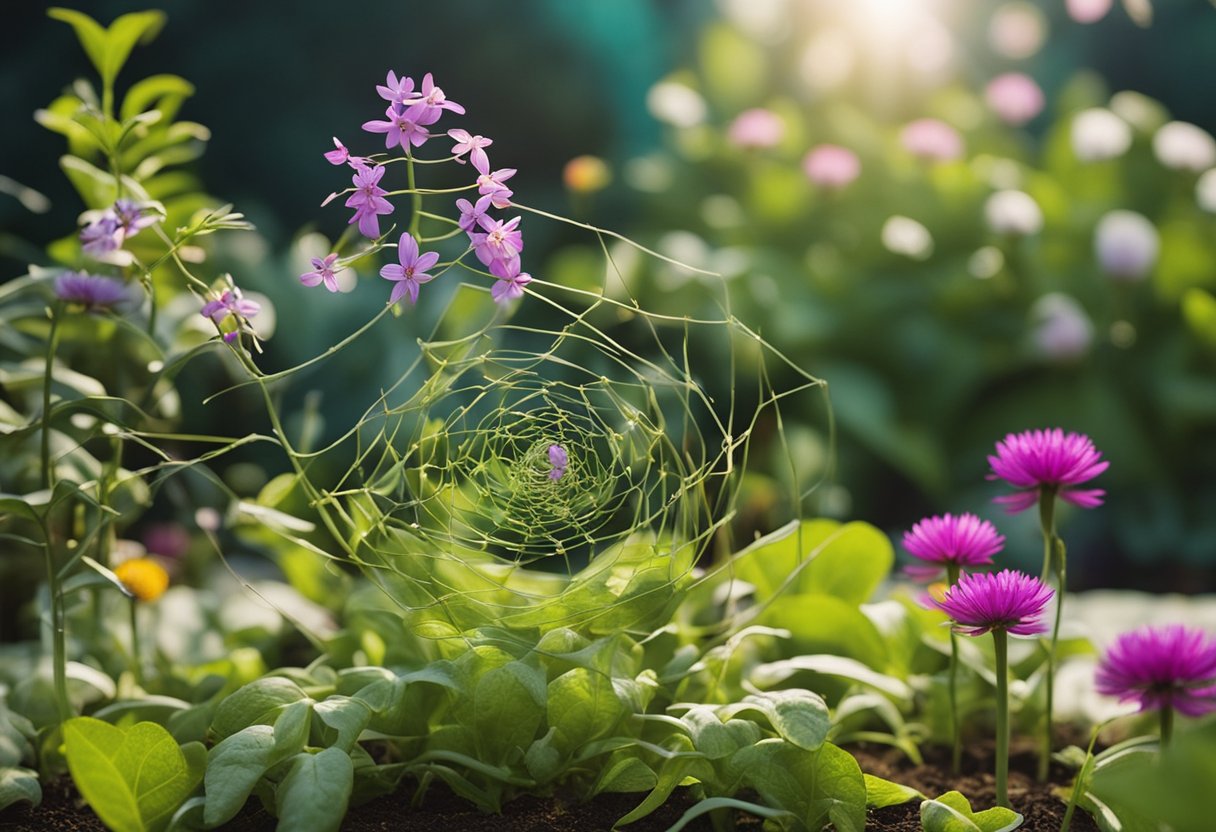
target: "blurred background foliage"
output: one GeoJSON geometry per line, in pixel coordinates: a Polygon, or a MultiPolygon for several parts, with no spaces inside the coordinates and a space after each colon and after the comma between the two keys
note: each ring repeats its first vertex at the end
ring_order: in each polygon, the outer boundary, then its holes
{"type": "MultiPolygon", "coordinates": [[[[1216,587],[1216,218],[1199,208],[1198,171],[1164,166],[1152,138],[1172,118],[1216,131],[1216,10],[1208,0],[1158,0],[1129,0],[1088,25],[1069,17],[1103,2],[916,0],[551,0],[333,4],[250,4],[226,12],[200,0],[177,0],[159,39],[135,51],[118,85],[159,71],[180,74],[196,86],[178,116],[209,127],[206,151],[189,168],[210,194],[237,204],[260,230],[212,242],[209,265],[268,297],[281,322],[262,363],[269,369],[299,363],[343,337],[381,307],[380,286],[338,298],[300,288],[294,277],[345,228],[346,212],[317,205],[345,180],[320,158],[336,134],[357,153],[378,147],[357,125],[381,114],[373,87],[389,68],[418,77],[428,70],[470,114],[460,125],[494,138],[494,163],[520,169],[515,193],[522,202],[615,229],[680,260],[722,273],[732,311],[803,369],[829,381],[838,431],[830,436],[823,413],[786,414],[793,452],[826,465],[836,441],[836,476],[801,508],[808,513],[867,519],[895,533],[928,512],[972,510],[993,516],[984,456],[1005,432],[1053,424],[1089,433],[1111,461],[1108,508],[1066,518],[1074,585],[1201,591],[1216,587]],[[1095,228],[1113,210],[1134,210],[1153,223],[1160,249],[1140,280],[1111,281],[1096,257],[1095,228]],[[1045,93],[1043,111],[1018,128],[1001,123],[984,100],[985,85],[1008,70],[1029,74],[1045,93]],[[915,158],[900,141],[901,127],[923,116],[942,119],[962,135],[962,157],[935,163],[915,158]],[[1093,162],[1077,144],[1076,113],[1109,107],[1131,138],[1126,149],[1093,162]],[[842,188],[817,187],[802,170],[805,153],[825,141],[848,147],[860,158],[860,177],[842,188]],[[736,117],[756,107],[772,113],[775,138],[731,139],[736,117]],[[1042,217],[992,214],[988,198],[1003,189],[1028,193],[1042,217]],[[571,168],[566,162],[586,153],[605,161],[571,168]]],[[[83,205],[55,166],[66,144],[31,118],[88,68],[76,42],[39,2],[5,8],[0,107],[7,116],[0,174],[46,196],[0,197],[0,254],[5,278],[55,262],[47,247],[72,228],[83,205]]],[[[437,283],[418,308],[286,391],[289,411],[316,414],[320,435],[337,433],[414,355],[416,333],[432,330],[452,296],[437,283]]],[[[567,227],[526,219],[525,268],[551,281],[623,291],[592,238],[567,227]]],[[[628,290],[648,309],[686,315],[718,308],[721,291],[686,272],[616,246],[612,260],[628,290]]],[[[779,449],[772,448],[770,471],[748,483],[746,522],[763,531],[788,516],[779,449]]],[[[233,397],[183,412],[183,430],[241,433],[258,420],[259,404],[233,397]]],[[[277,471],[278,459],[252,451],[221,471],[236,492],[253,494],[277,471]]],[[[1024,566],[1038,562],[1036,519],[995,517],[1024,566]]],[[[222,386],[222,365],[183,375],[182,391],[222,386]]],[[[103,21],[147,4],[127,1],[85,3],[83,10],[103,21]]]]}

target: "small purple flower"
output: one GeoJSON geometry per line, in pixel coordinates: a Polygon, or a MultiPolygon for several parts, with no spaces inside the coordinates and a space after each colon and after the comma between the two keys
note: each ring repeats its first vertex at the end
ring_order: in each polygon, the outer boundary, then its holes
{"type": "Polygon", "coordinates": [[[477,182],[479,193],[490,196],[494,207],[501,209],[509,206],[513,191],[503,183],[517,173],[515,169],[506,168],[494,171],[489,170],[488,157],[484,160],[474,158],[473,163],[479,174],[477,182]]]}
{"type": "Polygon", "coordinates": [[[485,216],[491,205],[492,197],[487,195],[480,197],[475,204],[466,199],[457,199],[456,204],[460,212],[458,223],[459,227],[467,233],[473,234],[478,226],[481,218],[485,216]]]}
{"type": "Polygon", "coordinates": [[[131,200],[123,199],[117,199],[111,210],[125,238],[132,237],[144,229],[160,222],[160,216],[154,212],[150,213],[148,207],[131,200]]]}
{"type": "Polygon", "coordinates": [[[328,292],[335,293],[339,291],[334,267],[338,258],[338,253],[331,253],[323,258],[312,258],[311,261],[314,271],[302,274],[298,277],[302,284],[308,287],[316,286],[323,283],[328,292]]]}
{"type": "MultiPolygon", "coordinates": [[[[240,319],[249,319],[255,317],[260,311],[260,305],[255,301],[243,298],[239,289],[234,287],[223,292],[220,297],[205,304],[201,309],[200,314],[211,319],[217,325],[221,324],[230,314],[240,319]]],[[[228,337],[231,333],[225,335],[225,340],[233,340],[228,337]]]]}
{"type": "Polygon", "coordinates": [[[517,216],[508,221],[494,220],[487,216],[481,216],[479,223],[486,233],[471,235],[475,254],[482,263],[488,266],[497,260],[508,264],[512,262],[518,263],[520,253],[523,247],[522,235],[518,228],[521,218],[517,216]]]}
{"type": "Polygon", "coordinates": [[[80,237],[83,251],[87,254],[94,257],[100,257],[120,248],[123,242],[123,232],[118,220],[115,216],[108,212],[99,218],[91,222],[81,230],[80,237]]]}
{"type": "Polygon", "coordinates": [[[455,141],[452,151],[456,161],[463,164],[465,160],[461,157],[467,153],[477,170],[488,170],[489,166],[488,156],[484,149],[493,144],[492,140],[479,135],[472,135],[466,130],[457,128],[447,131],[447,135],[455,141]]]}
{"type": "Polygon", "coordinates": [[[55,279],[53,287],[56,296],[67,303],[80,305],[90,310],[110,308],[131,298],[128,288],[123,282],[113,278],[88,274],[83,272],[65,273],[55,279]]]}
{"type": "Polygon", "coordinates": [[[435,252],[428,252],[420,255],[417,241],[408,233],[403,233],[398,244],[398,256],[400,264],[389,264],[381,267],[380,274],[384,279],[396,282],[389,299],[389,305],[397,303],[402,297],[408,295],[411,304],[417,302],[420,286],[434,278],[426,272],[439,260],[439,254],[435,252]]]}
{"type": "Polygon", "coordinates": [[[378,215],[392,214],[393,207],[384,197],[387,192],[377,185],[385,172],[383,166],[357,167],[351,181],[357,190],[346,200],[345,205],[356,209],[354,216],[349,220],[348,224],[358,223],[359,230],[366,237],[375,238],[380,236],[378,215]]]}
{"type": "Polygon", "coordinates": [[[1099,662],[1095,678],[1097,692],[1117,698],[1121,701],[1138,701],[1141,711],[1171,708],[1189,716],[1199,716],[1216,710],[1216,640],[1199,628],[1180,625],[1146,626],[1120,635],[1099,662]]]}
{"type": "Polygon", "coordinates": [[[906,568],[907,573],[917,580],[932,580],[941,574],[943,566],[972,567],[991,564],[993,555],[1001,551],[1005,538],[997,532],[991,523],[967,512],[957,516],[948,514],[930,517],[917,522],[903,537],[903,546],[913,556],[934,565],[913,565],[906,568]]]}
{"type": "Polygon", "coordinates": [[[432,73],[427,73],[423,79],[421,89],[421,100],[429,112],[433,112],[435,117],[432,121],[437,120],[441,110],[445,109],[457,114],[465,114],[465,108],[453,101],[448,100],[443,90],[439,87],[434,85],[432,73]]]}
{"type": "Polygon", "coordinates": [[[386,121],[367,121],[361,127],[368,132],[386,134],[385,145],[390,149],[398,145],[408,152],[410,144],[418,148],[432,135],[424,128],[438,120],[441,111],[437,108],[430,108],[424,103],[416,103],[399,112],[393,104],[386,111],[386,121]]]}
{"type": "Polygon", "coordinates": [[[1085,508],[1092,508],[1101,505],[1105,491],[1101,489],[1077,490],[1071,487],[1093,479],[1109,467],[1109,462],[1100,460],[1101,455],[1087,436],[1055,428],[1010,434],[996,444],[996,454],[988,457],[992,472],[986,477],[990,480],[1002,479],[1023,491],[996,498],[995,502],[1005,505],[1008,513],[1018,513],[1036,504],[1041,490],[1051,490],[1070,503],[1085,508]]]}
{"type": "Polygon", "coordinates": [[[415,84],[412,78],[404,76],[398,79],[395,73],[391,70],[387,72],[385,85],[377,85],[376,89],[380,97],[396,105],[403,105],[410,100],[418,98],[414,88],[415,84]]]}
{"type": "Polygon", "coordinates": [[[520,271],[520,261],[516,258],[508,261],[495,260],[489,264],[489,271],[498,278],[491,289],[491,294],[495,302],[503,304],[522,297],[524,293],[524,287],[532,281],[532,277],[527,273],[520,271]]]}
{"type": "Polygon", "coordinates": [[[957,631],[972,636],[979,636],[994,629],[1018,635],[1033,635],[1047,631],[1048,626],[1039,619],[1055,593],[1039,579],[1014,570],[1004,570],[998,573],[973,573],[962,576],[958,583],[948,589],[940,601],[934,600],[935,606],[944,612],[955,622],[957,631]]]}
{"type": "Polygon", "coordinates": [[[556,481],[560,479],[565,475],[568,464],[568,454],[562,446],[555,444],[549,446],[547,454],[549,462],[552,467],[548,475],[551,480],[556,481]]]}

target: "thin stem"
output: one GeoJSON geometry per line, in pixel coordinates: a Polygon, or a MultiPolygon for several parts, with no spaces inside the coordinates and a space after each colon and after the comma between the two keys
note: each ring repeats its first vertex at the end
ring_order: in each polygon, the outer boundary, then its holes
{"type": "Polygon", "coordinates": [[[1074,781],[1067,807],[1059,832],[1068,832],[1072,817],[1075,811],[1079,794],[1087,787],[1089,773],[1092,768],[1094,759],[1093,750],[1100,731],[1106,722],[1093,726],[1085,760],[1074,781]]]}
{"type": "Polygon", "coordinates": [[[1008,771],[1009,742],[1007,633],[1002,629],[993,629],[992,634],[994,639],[996,684],[996,745],[995,776],[997,805],[1010,808],[1007,785],[1008,771]]]}
{"type": "Polygon", "coordinates": [[[1160,709],[1159,713],[1160,725],[1160,740],[1162,748],[1168,747],[1172,738],[1174,718],[1174,710],[1171,706],[1167,705],[1160,709]]]}
{"type": "Polygon", "coordinates": [[[131,634],[131,668],[136,685],[143,686],[142,678],[141,647],[138,621],[137,598],[131,597],[129,601],[129,618],[131,634]]]}
{"type": "Polygon", "coordinates": [[[1056,596],[1056,616],[1049,645],[1045,684],[1046,688],[1046,701],[1042,739],[1037,774],[1040,782],[1045,782],[1048,774],[1053,743],[1054,703],[1054,680],[1060,622],[1061,622],[1065,581],[1064,548],[1058,543],[1055,520],[1056,488],[1042,487],[1039,496],[1040,523],[1044,544],[1043,582],[1047,583],[1053,571],[1057,579],[1056,596]]]}
{"type": "MultiPolygon", "coordinates": [[[[957,775],[961,768],[961,754],[962,750],[961,729],[961,720],[958,703],[957,680],[959,663],[958,640],[957,634],[951,629],[950,635],[951,651],[949,674],[949,699],[951,715],[952,745],[952,771],[957,775]]],[[[958,581],[960,573],[960,567],[953,563],[947,565],[947,574],[949,586],[953,587],[958,581]]]]}
{"type": "Polygon", "coordinates": [[[49,311],[51,319],[51,326],[48,338],[45,362],[42,404],[41,457],[42,479],[43,487],[49,489],[54,487],[54,473],[51,461],[50,442],[50,424],[54,358],[58,346],[60,333],[59,326],[60,315],[62,307],[58,305],[49,311]]]}
{"type": "Polygon", "coordinates": [[[45,557],[48,579],[48,589],[50,597],[50,612],[52,635],[53,685],[57,710],[61,723],[72,716],[71,706],[67,696],[66,675],[66,638],[60,578],[55,562],[53,541],[49,528],[44,527],[45,549],[45,557]]]}
{"type": "Polygon", "coordinates": [[[407,148],[407,178],[409,191],[412,195],[412,210],[409,231],[410,235],[416,239],[419,235],[419,231],[422,214],[422,195],[416,190],[414,161],[412,153],[407,148]]]}

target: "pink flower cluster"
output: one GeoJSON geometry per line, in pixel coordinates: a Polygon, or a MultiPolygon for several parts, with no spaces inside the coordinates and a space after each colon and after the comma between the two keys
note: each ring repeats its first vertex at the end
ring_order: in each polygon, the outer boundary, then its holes
{"type": "MultiPolygon", "coordinates": [[[[519,215],[508,220],[492,218],[490,210],[510,208],[513,192],[507,183],[517,172],[511,168],[492,169],[487,151],[493,140],[457,127],[446,132],[453,141],[451,160],[463,165],[470,162],[478,175],[475,184],[477,200],[457,199],[458,226],[467,236],[471,251],[495,279],[491,292],[494,300],[502,304],[522,296],[531,276],[521,270],[522,238],[519,215]]],[[[381,98],[388,102],[384,119],[364,122],[363,131],[384,135],[386,149],[400,148],[413,165],[413,152],[438,135],[430,130],[445,111],[464,115],[465,107],[449,99],[428,72],[417,89],[413,79],[388,71],[385,84],[375,87],[381,98]]],[[[351,190],[344,205],[355,210],[348,224],[356,224],[363,235],[374,240],[381,237],[380,217],[393,214],[390,192],[381,186],[387,163],[374,157],[354,156],[337,137],[333,138],[335,149],[323,154],[332,165],[349,165],[353,170],[351,190]]],[[[394,304],[404,298],[416,304],[421,285],[435,278],[428,272],[439,261],[436,252],[420,252],[421,239],[405,232],[397,243],[399,263],[383,266],[381,276],[396,283],[388,301],[394,304]]],[[[313,270],[299,276],[305,286],[324,285],[331,293],[339,290],[337,275],[343,269],[335,253],[312,260],[313,270]]]]}

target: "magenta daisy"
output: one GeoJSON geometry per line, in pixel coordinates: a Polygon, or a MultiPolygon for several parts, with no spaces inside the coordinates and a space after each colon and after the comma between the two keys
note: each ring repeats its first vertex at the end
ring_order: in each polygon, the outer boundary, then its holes
{"type": "Polygon", "coordinates": [[[974,637],[993,630],[998,630],[1018,635],[1032,635],[1048,631],[1048,626],[1040,619],[1054,594],[1053,590],[1037,578],[1012,570],[1004,570],[997,573],[977,573],[965,575],[934,604],[955,622],[957,631],[974,637]]]}
{"type": "Polygon", "coordinates": [[[939,576],[944,569],[952,566],[956,569],[991,564],[993,555],[1001,551],[1005,538],[999,534],[991,523],[967,512],[957,516],[948,514],[926,518],[915,524],[903,537],[903,547],[914,557],[933,565],[929,566],[915,565],[906,567],[906,573],[918,580],[931,580],[939,576]]]}
{"type": "Polygon", "coordinates": [[[403,233],[398,244],[398,254],[399,264],[389,264],[381,267],[380,274],[384,279],[396,282],[389,299],[390,305],[398,302],[403,296],[408,296],[411,303],[416,303],[421,285],[432,280],[434,276],[427,273],[427,270],[435,265],[439,258],[439,254],[435,252],[420,253],[417,241],[408,233],[403,233]]]}
{"type": "Polygon", "coordinates": [[[1180,625],[1142,627],[1120,635],[1102,658],[1096,671],[1095,682],[1099,693],[1138,703],[1141,711],[1173,709],[1189,716],[1199,716],[1216,710],[1216,641],[1200,628],[1180,625]]]}
{"type": "Polygon", "coordinates": [[[1090,509],[1101,504],[1106,491],[1099,489],[1077,490],[1074,486],[1087,482],[1110,467],[1086,435],[1055,429],[1034,430],[1008,435],[996,444],[996,454],[987,457],[992,470],[987,479],[1002,479],[1022,492],[996,498],[995,502],[1004,504],[1008,513],[1017,513],[1036,505],[1041,491],[1050,492],[1075,505],[1090,509]]]}

